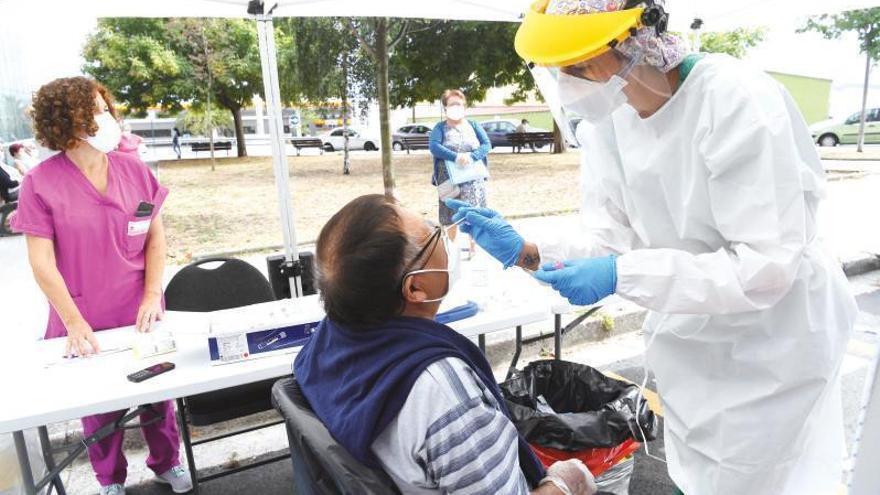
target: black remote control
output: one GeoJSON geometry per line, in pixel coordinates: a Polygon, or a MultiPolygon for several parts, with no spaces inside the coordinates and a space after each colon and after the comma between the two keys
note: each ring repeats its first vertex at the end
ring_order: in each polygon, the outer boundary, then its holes
{"type": "Polygon", "coordinates": [[[137,383],[174,369],[175,365],[169,362],[163,362],[138,371],[127,376],[129,381],[137,383]]]}

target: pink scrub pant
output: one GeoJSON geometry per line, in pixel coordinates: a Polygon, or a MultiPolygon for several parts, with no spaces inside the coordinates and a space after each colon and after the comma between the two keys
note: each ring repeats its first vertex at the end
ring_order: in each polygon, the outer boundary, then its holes
{"type": "MultiPolygon", "coordinates": [[[[152,404],[156,412],[165,416],[163,420],[140,428],[149,450],[149,455],[146,461],[147,466],[157,475],[165,473],[173,467],[179,465],[179,448],[180,444],[173,400],[152,404]]],[[[106,486],[117,483],[124,485],[127,473],[127,462],[123,452],[124,430],[117,430],[100,441],[88,447],[88,455],[100,486],[106,486]]],[[[124,415],[127,411],[118,411],[81,418],[84,434],[88,436],[107,424],[116,421],[124,415]]],[[[140,415],[140,421],[144,423],[155,419],[155,415],[149,410],[140,415]]]]}

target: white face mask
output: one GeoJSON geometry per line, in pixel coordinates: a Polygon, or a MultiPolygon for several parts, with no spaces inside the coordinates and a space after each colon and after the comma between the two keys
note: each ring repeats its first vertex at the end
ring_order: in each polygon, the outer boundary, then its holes
{"type": "Polygon", "coordinates": [[[410,276],[422,273],[429,273],[446,272],[448,277],[447,290],[445,294],[439,297],[425,300],[420,302],[426,303],[437,302],[442,300],[451,292],[454,285],[459,281],[461,273],[460,256],[460,251],[446,233],[446,229],[442,229],[441,237],[447,257],[447,269],[422,269],[409,272],[404,278],[405,279],[410,276]]]}
{"type": "Polygon", "coordinates": [[[585,120],[592,123],[596,123],[609,116],[628,100],[623,90],[628,85],[626,79],[641,57],[628,60],[626,64],[620,71],[605,82],[597,82],[570,75],[564,72],[560,72],[557,82],[560,102],[566,111],[580,116],[585,120]]]}
{"type": "Polygon", "coordinates": [[[121,130],[117,122],[109,111],[104,112],[94,116],[95,123],[97,124],[98,128],[94,136],[88,136],[85,141],[94,148],[104,153],[107,153],[117,148],[121,137],[121,130]]]}
{"type": "Polygon", "coordinates": [[[446,107],[446,114],[449,119],[457,121],[462,119],[465,115],[465,110],[463,105],[454,104],[456,105],[451,105],[446,107]]]}

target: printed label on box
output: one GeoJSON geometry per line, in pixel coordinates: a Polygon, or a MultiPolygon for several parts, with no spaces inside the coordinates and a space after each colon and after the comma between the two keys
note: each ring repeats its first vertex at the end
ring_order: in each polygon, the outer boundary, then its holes
{"type": "Polygon", "coordinates": [[[249,354],[248,344],[246,334],[242,333],[217,337],[217,347],[219,358],[221,362],[228,362],[240,360],[247,358],[249,354]]]}

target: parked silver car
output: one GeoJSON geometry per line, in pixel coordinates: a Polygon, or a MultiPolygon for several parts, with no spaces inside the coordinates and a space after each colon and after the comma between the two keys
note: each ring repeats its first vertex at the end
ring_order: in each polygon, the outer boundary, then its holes
{"type": "Polygon", "coordinates": [[[400,151],[406,149],[401,138],[408,137],[415,137],[428,136],[432,129],[424,124],[410,124],[399,127],[392,135],[392,146],[393,150],[400,151]]]}

